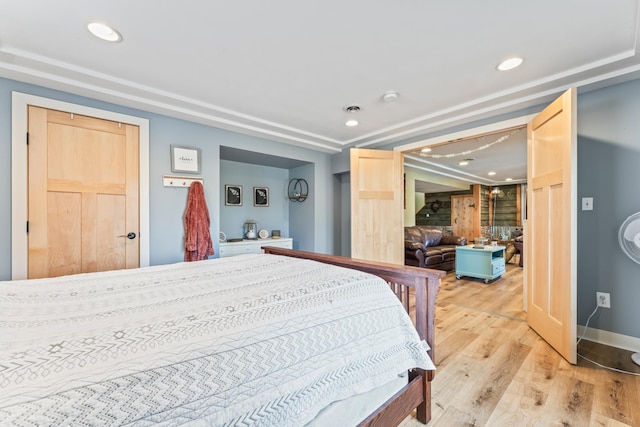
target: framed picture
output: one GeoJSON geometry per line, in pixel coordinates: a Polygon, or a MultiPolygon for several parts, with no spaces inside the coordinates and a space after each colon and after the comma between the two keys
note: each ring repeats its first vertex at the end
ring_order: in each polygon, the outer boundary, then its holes
{"type": "Polygon", "coordinates": [[[269,191],[267,187],[255,187],[253,188],[254,192],[254,206],[262,206],[264,207],[269,206],[269,191]]]}
{"type": "Polygon", "coordinates": [[[230,206],[242,206],[242,185],[225,185],[225,205],[230,206]]]}
{"type": "Polygon", "coordinates": [[[200,149],[196,148],[190,148],[171,145],[171,168],[172,172],[192,173],[201,174],[200,149]]]}

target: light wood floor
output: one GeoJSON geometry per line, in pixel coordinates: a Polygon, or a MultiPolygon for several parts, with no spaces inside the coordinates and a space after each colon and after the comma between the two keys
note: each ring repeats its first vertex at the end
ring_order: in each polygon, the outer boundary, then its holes
{"type": "MultiPolygon", "coordinates": [[[[472,426],[640,426],[640,377],[618,373],[600,368],[580,358],[576,366],[567,363],[543,340],[526,325],[526,314],[522,310],[522,269],[514,264],[508,264],[505,276],[486,286],[481,280],[456,280],[454,273],[449,273],[443,281],[438,297],[436,313],[436,374],[432,386],[432,418],[429,427],[472,426]]],[[[605,365],[640,373],[640,368],[631,362],[629,352],[582,340],[578,347],[578,352],[605,365]]],[[[410,416],[400,427],[417,427],[423,425],[410,416]]]]}

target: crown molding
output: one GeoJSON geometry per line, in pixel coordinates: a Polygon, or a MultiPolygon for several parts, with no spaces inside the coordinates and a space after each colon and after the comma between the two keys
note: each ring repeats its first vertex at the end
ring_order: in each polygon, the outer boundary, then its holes
{"type": "Polygon", "coordinates": [[[374,148],[505,113],[543,104],[570,87],[590,88],[602,87],[605,81],[614,81],[626,75],[640,72],[640,65],[633,49],[560,73],[519,86],[437,111],[344,141],[260,118],[177,94],[129,81],[46,57],[10,47],[0,47],[0,76],[142,110],[169,116],[327,153],[336,153],[351,147],[374,148]]]}

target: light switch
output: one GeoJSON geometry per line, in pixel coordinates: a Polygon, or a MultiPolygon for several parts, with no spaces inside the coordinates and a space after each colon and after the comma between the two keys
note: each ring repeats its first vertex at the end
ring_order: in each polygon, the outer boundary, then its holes
{"type": "Polygon", "coordinates": [[[593,210],[593,197],[583,197],[582,200],[582,210],[584,211],[588,211],[593,210]]]}

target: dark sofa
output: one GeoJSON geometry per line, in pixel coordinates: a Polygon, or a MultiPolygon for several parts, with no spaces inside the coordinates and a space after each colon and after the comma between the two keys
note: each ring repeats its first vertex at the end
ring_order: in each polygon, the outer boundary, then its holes
{"type": "Polygon", "coordinates": [[[436,229],[426,226],[412,226],[404,228],[405,250],[405,265],[410,265],[448,271],[455,270],[456,246],[462,246],[467,244],[467,239],[461,236],[449,235],[443,234],[442,230],[436,229]]]}
{"type": "Polygon", "coordinates": [[[524,252],[523,243],[523,235],[520,235],[514,239],[514,243],[513,243],[516,250],[516,253],[519,253],[519,266],[523,268],[523,256],[524,252]]]}

